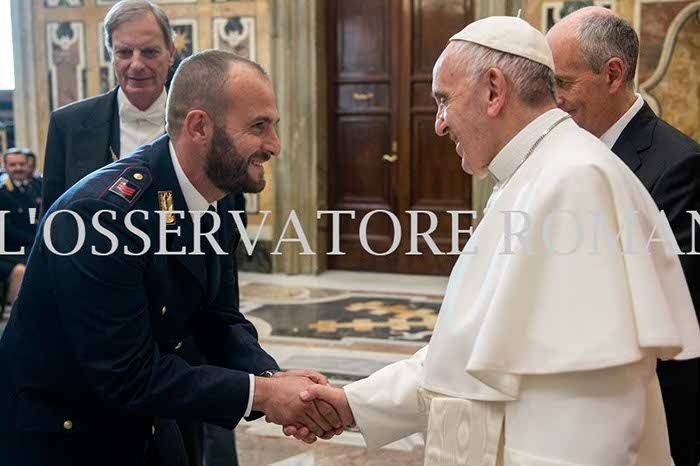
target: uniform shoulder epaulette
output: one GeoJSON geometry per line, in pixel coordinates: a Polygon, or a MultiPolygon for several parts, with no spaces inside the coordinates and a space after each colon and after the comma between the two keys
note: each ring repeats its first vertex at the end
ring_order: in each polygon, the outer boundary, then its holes
{"type": "Polygon", "coordinates": [[[0,183],[3,183],[0,185],[0,189],[6,190],[10,192],[14,191],[15,186],[14,185],[9,176],[5,172],[0,179],[0,183]]]}
{"type": "Polygon", "coordinates": [[[104,191],[100,196],[101,199],[106,199],[111,200],[119,204],[127,203],[129,207],[133,206],[152,182],[152,177],[149,169],[143,166],[130,166],[123,170],[120,175],[110,183],[109,183],[104,191]]]}

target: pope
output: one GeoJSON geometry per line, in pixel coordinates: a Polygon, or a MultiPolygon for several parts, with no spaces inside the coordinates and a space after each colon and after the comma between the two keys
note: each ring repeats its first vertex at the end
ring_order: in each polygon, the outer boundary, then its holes
{"type": "MultiPolygon", "coordinates": [[[[655,368],[657,359],[689,359],[700,355],[700,333],[669,225],[635,175],[601,141],[577,126],[568,114],[556,107],[553,59],[543,35],[519,18],[491,17],[472,23],[452,38],[434,66],[433,93],[437,106],[435,133],[453,139],[463,170],[480,178],[491,176],[496,183],[484,217],[453,268],[432,340],[411,358],[386,367],[367,378],[341,388],[313,386],[300,395],[304,400],[323,399],[335,405],[345,424],[356,424],[370,447],[381,446],[416,432],[426,432],[425,465],[536,466],[672,466],[663,406],[655,368]],[[625,231],[605,248],[601,235],[586,234],[579,226],[593,218],[609,232],[625,231]]],[[[313,436],[305,428],[287,425],[284,433],[306,439],[313,436]]]]}

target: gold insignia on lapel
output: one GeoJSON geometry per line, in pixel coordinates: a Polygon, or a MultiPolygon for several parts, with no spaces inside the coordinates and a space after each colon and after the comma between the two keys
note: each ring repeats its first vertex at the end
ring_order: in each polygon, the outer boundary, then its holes
{"type": "Polygon", "coordinates": [[[172,191],[158,191],[158,197],[160,210],[163,211],[168,212],[166,216],[166,224],[174,224],[176,220],[172,212],[174,210],[173,193],[172,191]]]}

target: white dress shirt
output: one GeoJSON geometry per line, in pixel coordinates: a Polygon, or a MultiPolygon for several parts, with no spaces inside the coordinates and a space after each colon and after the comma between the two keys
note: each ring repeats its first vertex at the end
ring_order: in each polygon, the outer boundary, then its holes
{"type": "Polygon", "coordinates": [[[603,134],[600,139],[608,148],[612,149],[625,127],[627,126],[636,114],[640,111],[644,104],[644,102],[640,94],[636,93],[636,100],[622,117],[603,134]]]}
{"type": "Polygon", "coordinates": [[[120,157],[125,157],[131,155],[136,148],[152,141],[162,135],[165,131],[165,119],[166,93],[164,88],[159,98],[145,111],[140,110],[131,103],[121,88],[118,89],[117,101],[119,110],[120,136],[120,157]]]}
{"type": "MultiPolygon", "coordinates": [[[[174,147],[171,140],[169,146],[171,159],[177,179],[188,209],[191,213],[194,211],[206,211],[211,206],[217,209],[217,200],[210,204],[198,190],[193,185],[184,172],[180,164],[174,147]]],[[[244,417],[249,417],[252,410],[252,406],[255,388],[255,378],[253,374],[249,374],[250,383],[249,384],[249,397],[244,417]]]]}

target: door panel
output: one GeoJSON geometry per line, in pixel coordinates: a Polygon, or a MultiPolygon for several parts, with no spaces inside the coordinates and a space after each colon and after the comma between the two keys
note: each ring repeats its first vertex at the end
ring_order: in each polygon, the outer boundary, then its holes
{"type": "Polygon", "coordinates": [[[340,80],[357,79],[388,79],[391,72],[390,67],[390,48],[386,46],[391,42],[389,35],[391,30],[390,15],[390,5],[393,0],[365,0],[337,1],[332,2],[336,8],[337,20],[337,51],[338,63],[337,74],[340,80]]]}
{"type": "Polygon", "coordinates": [[[338,188],[335,206],[344,209],[350,209],[358,207],[393,209],[393,202],[391,190],[391,173],[390,169],[381,157],[390,134],[390,121],[388,116],[382,115],[355,115],[351,116],[339,116],[337,124],[337,142],[336,151],[338,164],[337,169],[340,175],[336,180],[338,188]]]}
{"type": "MultiPolygon", "coordinates": [[[[468,210],[471,203],[471,178],[461,170],[461,163],[449,138],[438,138],[434,132],[435,103],[430,96],[433,65],[451,36],[470,22],[473,14],[470,0],[331,0],[329,10],[329,49],[335,53],[329,59],[330,78],[333,87],[329,104],[329,144],[331,160],[329,165],[330,209],[356,210],[356,219],[343,218],[341,222],[341,249],[346,256],[329,256],[329,268],[427,274],[448,274],[457,257],[432,254],[423,240],[418,240],[418,249],[425,254],[421,256],[405,256],[410,248],[410,219],[405,210],[431,210],[439,216],[438,228],[431,236],[442,252],[451,250],[451,217],[446,210],[468,210]],[[361,247],[359,235],[360,219],[370,211],[379,209],[393,212],[400,220],[401,242],[395,254],[375,258],[361,247]]],[[[386,251],[394,240],[394,226],[386,215],[376,213],[367,224],[368,244],[376,252],[386,251]]],[[[428,215],[418,215],[418,231],[425,231],[429,225],[428,215]]],[[[459,229],[469,228],[464,222],[459,229]]]]}

